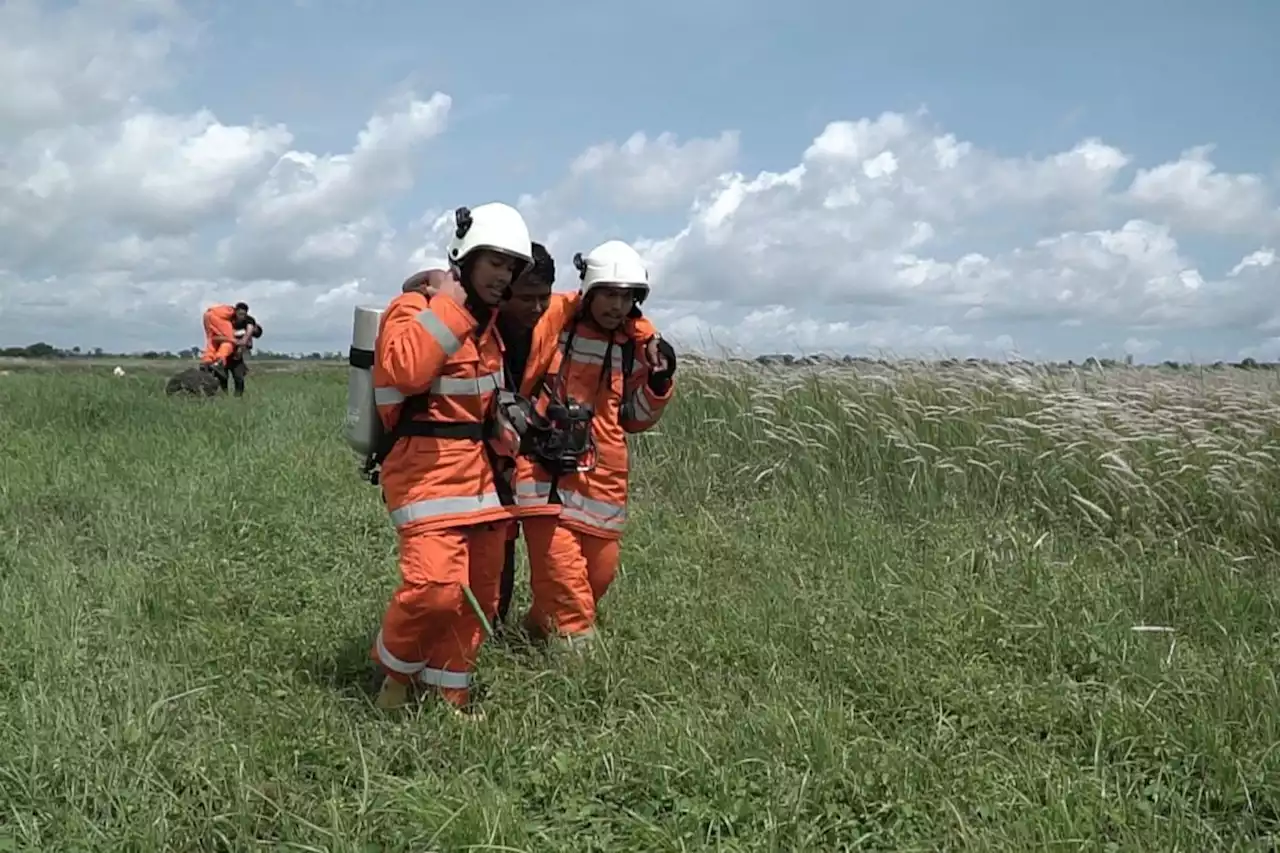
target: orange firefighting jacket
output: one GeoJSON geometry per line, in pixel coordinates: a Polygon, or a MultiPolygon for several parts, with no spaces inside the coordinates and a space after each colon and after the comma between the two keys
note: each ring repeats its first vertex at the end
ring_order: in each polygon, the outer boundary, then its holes
{"type": "MultiPolygon", "coordinates": [[[[495,394],[503,385],[503,345],[492,315],[482,330],[470,312],[446,297],[430,298],[415,291],[394,297],[380,321],[373,372],[375,402],[384,430],[393,431],[407,398],[430,391],[424,406],[412,419],[453,422],[479,428],[487,418],[495,394]]],[[[511,519],[513,507],[500,499],[499,485],[483,440],[463,438],[411,435],[400,439],[381,464],[380,479],[390,516],[398,530],[427,531],[511,519]]]]}
{"type": "Polygon", "coordinates": [[[201,363],[208,364],[220,357],[226,360],[234,350],[234,343],[215,343],[213,339],[217,336],[234,339],[235,330],[231,324],[236,310],[232,305],[221,304],[212,306],[204,312],[202,319],[205,336],[205,348],[200,359],[201,363]]]}
{"type": "Polygon", "coordinates": [[[544,412],[547,394],[556,388],[558,375],[562,376],[563,395],[594,406],[592,429],[595,446],[595,467],[591,471],[563,476],[555,480],[537,463],[522,457],[517,479],[517,500],[524,515],[551,513],[558,502],[560,523],[571,529],[605,539],[619,539],[625,529],[630,459],[625,435],[645,431],[656,424],[674,393],[674,381],[662,396],[654,393],[648,384],[649,370],[643,347],[657,332],[651,323],[643,317],[631,319],[611,335],[578,318],[579,293],[556,297],[535,329],[533,347],[520,392],[527,397],[535,394],[539,380],[545,378],[546,393],[538,394],[535,401],[544,412]],[[629,374],[624,387],[623,350],[628,341],[633,342],[629,374]]]}

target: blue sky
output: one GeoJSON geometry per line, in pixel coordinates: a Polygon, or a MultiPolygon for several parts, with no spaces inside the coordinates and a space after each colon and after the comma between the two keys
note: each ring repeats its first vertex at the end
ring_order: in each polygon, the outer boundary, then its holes
{"type": "MultiPolygon", "coordinates": [[[[240,293],[273,316],[271,347],[341,349],[350,320],[350,300],[323,296],[352,281],[360,302],[378,303],[396,292],[401,274],[432,254],[423,214],[493,199],[542,198],[567,184],[570,164],[589,146],[672,132],[677,146],[736,130],[734,150],[686,168],[687,190],[641,206],[619,199],[620,178],[596,171],[528,216],[536,234],[563,233],[561,275],[572,251],[616,235],[654,251],[654,316],[691,338],[714,336],[746,349],[909,350],[941,345],[953,354],[991,355],[1011,340],[1022,354],[1079,359],[1108,346],[1143,358],[1277,356],[1275,265],[1254,264],[1247,281],[1225,277],[1249,253],[1280,247],[1273,190],[1280,177],[1280,110],[1274,109],[1280,4],[1103,3],[1039,4],[977,0],[963,3],[697,2],[489,3],[479,18],[460,4],[350,0],[229,4],[203,1],[162,20],[166,55],[128,58],[116,91],[88,95],[38,123],[22,117],[0,136],[11,169],[0,191],[27,204],[21,219],[57,220],[49,199],[32,200],[20,168],[40,162],[34,151],[60,150],[71,175],[78,164],[49,140],[60,128],[111,127],[142,110],[177,118],[207,108],[223,127],[284,124],[290,133],[189,224],[185,246],[152,244],[154,235],[134,230],[148,251],[179,253],[129,275],[128,300],[96,265],[14,250],[0,260],[0,339],[19,344],[47,326],[46,338],[123,339],[137,346],[177,346],[197,332],[200,304],[240,293]],[[397,153],[413,181],[348,212],[333,210],[317,231],[370,216],[380,219],[380,254],[371,242],[330,270],[254,271],[251,264],[214,262],[216,241],[247,227],[235,217],[285,148],[322,155],[348,152],[370,114],[439,92],[451,98],[446,127],[397,153]],[[723,187],[719,174],[787,173],[831,122],[875,120],[887,111],[909,117],[912,126],[886,143],[856,143],[839,168],[809,166],[803,192],[766,197],[722,238],[672,240],[723,187]],[[992,282],[1056,281],[1057,272],[1026,252],[1066,231],[1111,233],[1133,218],[1170,230],[1178,259],[1067,262],[1056,247],[1040,251],[1088,276],[1090,291],[992,299],[992,282]],[[1050,189],[1010,201],[1028,163],[1069,151],[1091,137],[1125,155],[1110,184],[1090,192],[1067,189],[1071,176],[1042,178],[1050,189]],[[930,169],[913,174],[902,151],[948,133],[998,163],[968,189],[930,169]],[[906,253],[948,264],[976,251],[993,261],[985,284],[900,289],[893,259],[906,253]],[[1226,183],[1215,191],[1171,178],[1136,198],[1130,185],[1137,171],[1174,162],[1200,144],[1226,183]],[[71,287],[106,288],[112,321],[47,306],[49,275],[71,287]],[[1211,286],[1164,300],[1150,278],[1194,267],[1211,286]],[[860,210],[826,209],[815,184],[819,170],[836,185],[860,186],[860,210]],[[933,240],[908,246],[885,222],[899,215],[930,224],[933,240]],[[887,185],[866,177],[865,161],[888,150],[902,166],[887,185]],[[1229,229],[1216,222],[1212,203],[1243,210],[1237,191],[1258,210],[1229,229]],[[769,262],[748,266],[735,238],[776,243],[769,262]],[[147,323],[142,292],[183,293],[147,323]],[[803,251],[793,266],[819,283],[779,282],[793,267],[777,259],[803,251]],[[664,301],[662,273],[677,283],[664,301]],[[183,264],[182,287],[165,284],[183,264]]],[[[131,12],[160,0],[122,0],[117,4],[19,4],[27,17],[0,20],[0,56],[63,32],[54,14],[68,14],[126,45],[153,25],[131,12]]],[[[30,78],[33,68],[16,60],[0,65],[4,88],[30,78]]],[[[601,169],[663,169],[658,150],[645,149],[642,164],[609,161],[601,169]]],[[[82,213],[59,239],[104,233],[82,213]]],[[[64,46],[68,68],[94,52],[88,35],[81,54],[64,46]]],[[[283,255],[306,237],[296,230],[278,243],[283,255]]],[[[70,79],[50,62],[40,70],[53,82],[70,79]]]]}

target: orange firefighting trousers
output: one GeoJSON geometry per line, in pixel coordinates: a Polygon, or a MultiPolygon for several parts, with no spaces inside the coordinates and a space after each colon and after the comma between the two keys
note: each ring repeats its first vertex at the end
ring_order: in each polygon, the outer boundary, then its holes
{"type": "Polygon", "coordinates": [[[530,583],[533,597],[529,620],[540,627],[558,634],[572,636],[591,632],[595,627],[597,605],[606,593],[616,574],[620,553],[620,540],[600,538],[559,525],[557,517],[523,518],[522,525],[530,562],[530,583]]]}
{"type": "Polygon", "coordinates": [[[222,336],[228,338],[234,338],[234,330],[230,322],[217,314],[213,309],[205,312],[202,319],[205,336],[205,347],[200,360],[202,364],[211,364],[218,360],[225,364],[231,357],[234,352],[235,346],[230,342],[219,343],[215,344],[212,339],[216,336],[222,336]]]}
{"type": "Polygon", "coordinates": [[[497,609],[508,523],[502,522],[423,532],[402,532],[399,539],[401,583],[392,597],[370,655],[390,677],[405,684],[413,681],[437,689],[444,699],[458,706],[467,702],[474,663],[484,639],[484,629],[466,597],[464,585],[468,586],[491,624],[497,609]]]}

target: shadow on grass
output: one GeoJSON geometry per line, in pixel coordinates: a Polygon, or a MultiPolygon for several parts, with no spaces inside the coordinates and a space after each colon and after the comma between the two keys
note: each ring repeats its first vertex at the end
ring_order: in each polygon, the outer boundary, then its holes
{"type": "MultiPolygon", "coordinates": [[[[340,638],[335,644],[314,649],[300,661],[299,669],[309,683],[320,685],[342,696],[359,699],[372,699],[378,693],[384,676],[381,669],[370,655],[373,638],[367,634],[362,633],[340,638]]],[[[487,640],[481,652],[494,652],[527,664],[545,662],[546,648],[528,635],[517,619],[509,618],[507,625],[500,628],[491,639],[487,640]]],[[[486,692],[481,678],[475,688],[478,694],[486,692]]]]}
{"type": "Polygon", "coordinates": [[[378,693],[384,675],[370,655],[372,637],[363,633],[340,638],[331,646],[318,648],[301,662],[301,669],[312,683],[322,685],[341,695],[353,698],[372,698],[378,693]]]}

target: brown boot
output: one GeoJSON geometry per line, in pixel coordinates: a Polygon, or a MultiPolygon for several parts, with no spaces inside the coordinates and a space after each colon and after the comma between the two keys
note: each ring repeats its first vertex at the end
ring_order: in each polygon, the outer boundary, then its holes
{"type": "Polygon", "coordinates": [[[388,711],[400,709],[410,703],[410,685],[395,680],[388,676],[384,678],[374,704],[379,710],[388,711]]]}

